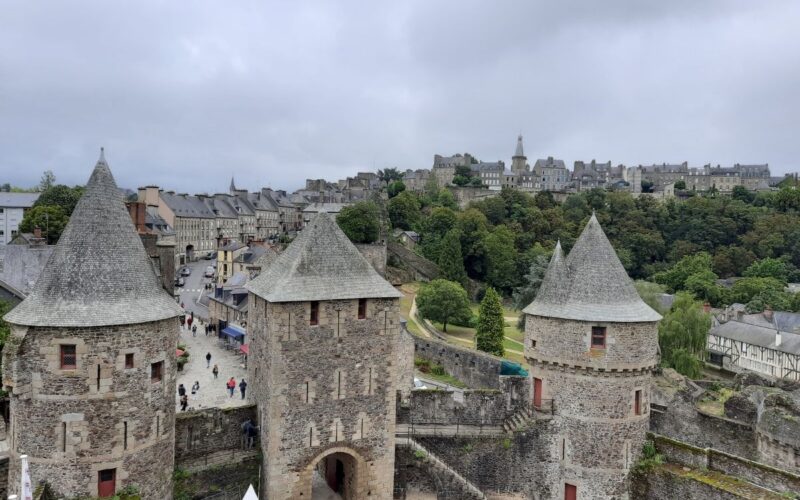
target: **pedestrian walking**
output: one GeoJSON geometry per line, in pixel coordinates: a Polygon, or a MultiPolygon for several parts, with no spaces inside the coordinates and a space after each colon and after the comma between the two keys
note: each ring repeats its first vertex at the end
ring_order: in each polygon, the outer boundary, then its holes
{"type": "Polygon", "coordinates": [[[193,395],[195,395],[200,389],[199,381],[195,381],[191,389],[192,396],[193,395]]]}
{"type": "Polygon", "coordinates": [[[186,390],[183,384],[179,384],[178,390],[178,394],[181,398],[182,397],[186,395],[186,390]]]}
{"type": "Polygon", "coordinates": [[[180,318],[181,327],[182,331],[184,328],[186,319],[185,316],[182,315],[180,318]]]}
{"type": "Polygon", "coordinates": [[[192,327],[193,317],[194,316],[190,316],[187,320],[188,327],[190,328],[192,327]]]}
{"type": "Polygon", "coordinates": [[[192,336],[195,337],[197,336],[197,325],[193,325],[192,328],[192,336]]]}
{"type": "MultiPolygon", "coordinates": [[[[212,358],[212,356],[210,352],[208,352],[205,357],[207,361],[207,368],[211,367],[210,366],[210,362],[212,358]]],[[[215,363],[215,367],[216,369],[216,365],[215,363]]]]}
{"type": "Polygon", "coordinates": [[[229,392],[229,397],[233,397],[236,387],[235,377],[231,377],[227,383],[227,388],[229,392]]]}
{"type": "Polygon", "coordinates": [[[241,394],[241,399],[244,400],[245,398],[247,384],[245,380],[243,379],[239,382],[239,386],[241,394]]]}
{"type": "Polygon", "coordinates": [[[209,331],[210,327],[210,325],[205,325],[204,330],[205,336],[208,336],[209,331]]]}
{"type": "Polygon", "coordinates": [[[185,306],[183,302],[181,302],[181,308],[185,308],[185,306]]]}
{"type": "Polygon", "coordinates": [[[215,380],[216,379],[218,378],[219,370],[218,366],[219,365],[215,364],[212,370],[212,372],[215,380]]]}
{"type": "Polygon", "coordinates": [[[253,448],[255,439],[258,433],[258,426],[250,424],[246,431],[246,435],[247,447],[249,449],[253,448]]]}
{"type": "Polygon", "coordinates": [[[188,398],[186,394],[185,394],[181,397],[180,401],[181,407],[181,411],[186,411],[186,409],[188,405],[188,398]]]}

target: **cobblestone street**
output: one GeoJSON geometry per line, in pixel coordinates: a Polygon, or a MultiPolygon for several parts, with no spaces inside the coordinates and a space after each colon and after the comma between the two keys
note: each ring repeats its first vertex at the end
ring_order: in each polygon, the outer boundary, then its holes
{"type": "MultiPolygon", "coordinates": [[[[249,384],[242,354],[237,351],[226,350],[220,346],[220,342],[215,335],[205,336],[205,323],[198,323],[197,337],[193,337],[190,330],[185,328],[181,331],[179,343],[185,345],[190,354],[189,361],[178,374],[178,384],[183,384],[186,389],[188,398],[188,410],[212,407],[231,407],[242,406],[248,403],[248,399],[242,400],[238,385],[242,378],[249,384]],[[230,397],[225,384],[233,376],[237,384],[234,396],[230,397]],[[200,390],[195,394],[191,395],[191,388],[195,381],[199,382],[200,390]],[[218,378],[214,379],[212,368],[217,363],[219,370],[218,378]],[[212,356],[210,366],[208,368],[205,357],[210,352],[212,356]]],[[[176,390],[175,399],[178,411],[180,411],[180,404],[179,397],[176,390]]],[[[246,394],[250,392],[249,385],[246,394]]]]}

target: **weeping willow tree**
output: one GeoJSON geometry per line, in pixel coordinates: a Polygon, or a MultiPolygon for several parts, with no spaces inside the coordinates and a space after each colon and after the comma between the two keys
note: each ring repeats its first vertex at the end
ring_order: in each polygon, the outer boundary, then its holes
{"type": "Polygon", "coordinates": [[[662,358],[662,365],[673,368],[680,373],[691,378],[697,378],[701,375],[706,349],[707,335],[712,322],[709,314],[703,312],[701,303],[695,300],[692,294],[680,291],[676,296],[671,309],[664,317],[659,326],[659,342],[662,358]]]}

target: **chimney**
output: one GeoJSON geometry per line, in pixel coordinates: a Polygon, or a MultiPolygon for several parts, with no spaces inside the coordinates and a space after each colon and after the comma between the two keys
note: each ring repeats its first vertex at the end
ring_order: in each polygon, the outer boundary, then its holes
{"type": "Polygon", "coordinates": [[[782,338],[781,336],[781,332],[778,330],[776,330],[775,343],[776,347],[781,345],[782,338]]]}
{"type": "Polygon", "coordinates": [[[704,302],[703,307],[703,312],[707,314],[710,313],[711,307],[710,303],[708,302],[704,302]]]}
{"type": "Polygon", "coordinates": [[[772,323],[773,319],[773,312],[770,306],[766,306],[763,312],[763,316],[768,322],[772,323]]]}

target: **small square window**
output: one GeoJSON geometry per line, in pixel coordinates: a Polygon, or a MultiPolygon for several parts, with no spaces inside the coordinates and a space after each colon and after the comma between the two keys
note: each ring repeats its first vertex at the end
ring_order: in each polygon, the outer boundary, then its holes
{"type": "Polygon", "coordinates": [[[604,349],[606,346],[606,327],[596,326],[592,327],[591,348],[596,349],[604,349]]]}
{"type": "Polygon", "coordinates": [[[536,340],[532,339],[531,339],[530,343],[531,348],[535,348],[537,343],[536,340]]]}
{"type": "Polygon", "coordinates": [[[163,377],[163,367],[164,361],[159,361],[159,362],[151,364],[151,382],[156,383],[161,381],[163,377]]]}
{"type": "Polygon", "coordinates": [[[130,369],[134,368],[134,354],[132,353],[126,353],[125,356],[125,367],[126,369],[130,369]]]}
{"type": "Polygon", "coordinates": [[[60,347],[60,368],[65,370],[70,369],[76,369],[77,365],[76,345],[70,345],[62,344],[60,347]]]}
{"type": "Polygon", "coordinates": [[[318,325],[319,321],[319,301],[312,301],[310,304],[310,325],[313,326],[318,325]]]}
{"type": "Polygon", "coordinates": [[[365,319],[366,317],[367,303],[367,299],[359,299],[358,304],[358,319],[365,319]]]}

